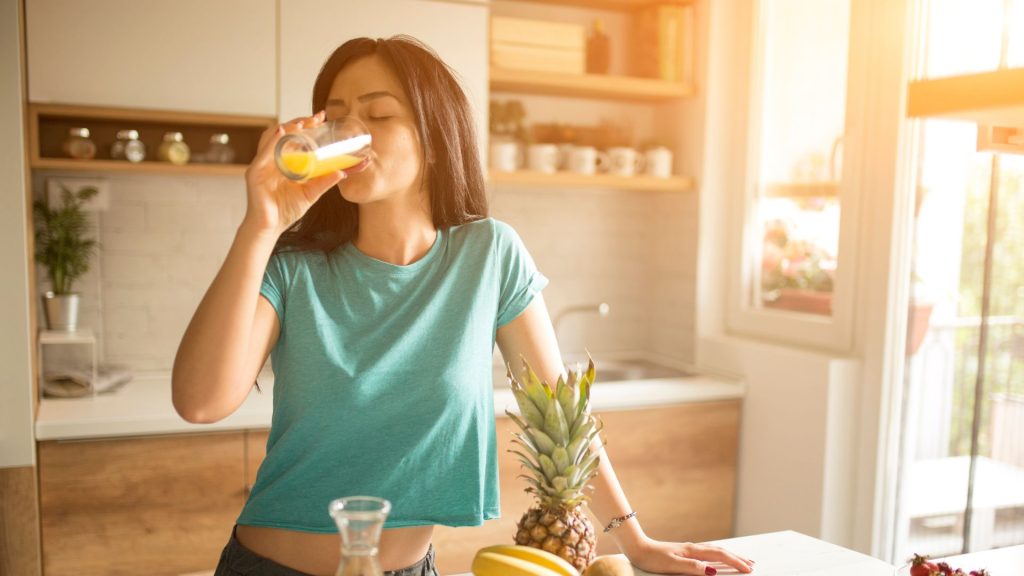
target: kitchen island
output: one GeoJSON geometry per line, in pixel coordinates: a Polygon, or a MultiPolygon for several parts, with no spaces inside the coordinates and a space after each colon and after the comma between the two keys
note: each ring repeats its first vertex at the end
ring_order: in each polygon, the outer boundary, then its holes
{"type": "MultiPolygon", "coordinates": [[[[896,567],[875,558],[793,531],[782,531],[713,541],[708,543],[720,546],[756,562],[752,576],[893,576],[896,567]]],[[[739,574],[735,569],[716,564],[719,576],[739,574]]],[[[634,576],[651,576],[647,572],[637,569],[634,576]]],[[[472,576],[468,572],[457,576],[472,576]]],[[[1006,575],[993,574],[993,576],[1010,576],[1006,575]]]]}

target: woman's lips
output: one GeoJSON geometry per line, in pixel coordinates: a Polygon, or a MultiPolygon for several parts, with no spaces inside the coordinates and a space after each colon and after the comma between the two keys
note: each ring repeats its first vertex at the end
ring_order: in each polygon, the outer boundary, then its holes
{"type": "Polygon", "coordinates": [[[350,175],[359,173],[365,171],[373,161],[370,157],[366,157],[359,163],[352,167],[345,170],[346,173],[350,175]]]}

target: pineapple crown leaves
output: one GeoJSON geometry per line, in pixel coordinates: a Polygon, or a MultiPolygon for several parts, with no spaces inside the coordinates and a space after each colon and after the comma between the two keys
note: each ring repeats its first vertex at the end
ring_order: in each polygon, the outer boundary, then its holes
{"type": "Polygon", "coordinates": [[[512,441],[516,448],[509,451],[515,454],[527,473],[521,476],[531,485],[525,490],[534,494],[543,504],[573,507],[588,498],[582,494],[590,480],[596,475],[599,459],[598,452],[589,450],[595,439],[599,439],[603,424],[590,413],[590,392],[596,373],[592,358],[586,371],[568,371],[568,379],[561,375],[553,388],[539,378],[524,359],[521,379],[517,379],[508,367],[507,377],[521,414],[505,411],[519,429],[512,441]]]}

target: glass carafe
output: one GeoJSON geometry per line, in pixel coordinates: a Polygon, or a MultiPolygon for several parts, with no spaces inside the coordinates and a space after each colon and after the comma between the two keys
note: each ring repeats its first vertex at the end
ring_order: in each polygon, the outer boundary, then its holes
{"type": "Polygon", "coordinates": [[[380,498],[364,496],[355,496],[333,500],[329,506],[329,511],[338,526],[341,538],[341,561],[334,576],[384,576],[378,560],[378,549],[381,532],[386,518],[391,508],[390,502],[380,498]]]}

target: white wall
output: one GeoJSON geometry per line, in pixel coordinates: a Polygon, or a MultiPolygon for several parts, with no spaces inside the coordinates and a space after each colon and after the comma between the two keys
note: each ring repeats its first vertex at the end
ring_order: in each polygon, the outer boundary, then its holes
{"type": "Polygon", "coordinates": [[[861,363],[775,345],[725,337],[714,337],[701,340],[701,361],[704,365],[730,369],[744,376],[748,392],[744,399],[740,444],[736,530],[738,536],[790,529],[844,545],[850,542],[850,517],[853,501],[852,471],[856,456],[857,410],[856,392],[861,363]]]}
{"type": "Polygon", "coordinates": [[[0,5],[0,77],[5,79],[0,85],[0,126],[8,127],[0,132],[0,268],[3,272],[3,279],[0,283],[0,467],[33,466],[35,461],[31,383],[28,284],[24,140],[22,107],[21,34],[19,28],[19,0],[3,0],[0,5]]]}

